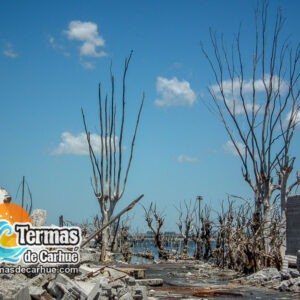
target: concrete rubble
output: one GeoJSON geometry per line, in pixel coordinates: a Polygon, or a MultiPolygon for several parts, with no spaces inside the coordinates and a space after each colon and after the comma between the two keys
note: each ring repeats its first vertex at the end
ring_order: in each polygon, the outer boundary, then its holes
{"type": "Polygon", "coordinates": [[[147,286],[139,284],[137,279],[129,275],[127,270],[118,269],[111,266],[104,266],[86,263],[80,265],[78,274],[72,278],[67,275],[62,273],[54,274],[40,274],[30,279],[24,275],[15,275],[7,274],[1,275],[0,282],[0,299],[7,300],[15,299],[20,300],[40,299],[45,300],[55,299],[70,300],[80,299],[81,300],[112,300],[116,299],[125,300],[144,300],[148,299],[148,290],[147,286]]]}
{"type": "Polygon", "coordinates": [[[30,300],[31,298],[29,292],[29,288],[27,284],[27,279],[25,275],[20,274],[16,275],[8,274],[1,274],[0,277],[0,299],[6,300],[10,299],[23,300],[30,300]]]}
{"type": "Polygon", "coordinates": [[[32,213],[30,217],[31,217],[32,222],[32,226],[38,226],[36,227],[44,226],[46,224],[47,216],[47,211],[42,209],[34,209],[32,213]]]}
{"type": "MultiPolygon", "coordinates": [[[[268,268],[246,277],[235,277],[239,275],[232,271],[218,269],[206,263],[164,263],[150,266],[116,265],[104,265],[94,261],[78,264],[78,274],[39,274],[35,276],[6,274],[0,275],[0,299],[9,300],[15,299],[20,300],[34,299],[49,300],[55,299],[70,300],[78,299],[91,300],[112,300],[116,299],[127,300],[141,300],[146,299],[150,300],[165,299],[183,299],[183,295],[189,299],[197,299],[221,295],[225,296],[256,295],[260,297],[265,290],[273,289],[272,293],[287,295],[285,292],[300,292],[300,273],[295,269],[289,269],[282,271],[272,268],[268,268]],[[262,286],[261,290],[257,289],[262,286]]],[[[85,248],[86,255],[89,248],[85,248]]]]}
{"type": "Polygon", "coordinates": [[[279,271],[275,268],[266,268],[262,270],[250,275],[250,276],[237,280],[243,283],[255,286],[262,286],[273,289],[283,292],[289,292],[300,293],[300,272],[295,268],[287,268],[287,270],[279,271]]]}

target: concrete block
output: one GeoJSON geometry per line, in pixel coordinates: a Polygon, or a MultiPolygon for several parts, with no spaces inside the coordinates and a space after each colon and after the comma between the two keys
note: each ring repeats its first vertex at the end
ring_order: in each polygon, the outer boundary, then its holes
{"type": "Polygon", "coordinates": [[[33,285],[29,286],[29,291],[31,298],[36,299],[40,299],[43,294],[47,292],[41,287],[39,286],[31,286],[33,285]]]}
{"type": "MultiPolygon", "coordinates": [[[[16,294],[12,295],[12,299],[17,300],[31,300],[31,298],[29,292],[29,288],[27,287],[23,287],[25,288],[20,289],[16,294]]],[[[4,298],[5,300],[5,297],[4,298]]]]}
{"type": "Polygon", "coordinates": [[[135,279],[131,277],[127,277],[125,280],[126,284],[129,286],[135,286],[136,284],[136,280],[135,279]]]}
{"type": "Polygon", "coordinates": [[[64,298],[64,300],[68,300],[73,298],[79,300],[79,299],[83,300],[87,299],[87,296],[85,292],[77,283],[66,276],[66,275],[62,274],[58,274],[56,278],[48,284],[48,290],[50,294],[57,298],[65,297],[64,298]]]}
{"type": "Polygon", "coordinates": [[[120,297],[119,300],[134,300],[130,292],[127,292],[127,293],[120,297]]]}
{"type": "Polygon", "coordinates": [[[135,297],[139,297],[138,296],[145,300],[148,299],[147,293],[147,289],[146,286],[138,286],[134,287],[134,300],[135,299],[136,299],[135,297]]]}
{"type": "Polygon", "coordinates": [[[89,291],[88,295],[87,300],[105,299],[108,297],[112,295],[112,288],[108,285],[107,280],[106,278],[100,278],[94,283],[94,287],[89,291]]]}
{"type": "Polygon", "coordinates": [[[152,279],[144,279],[136,280],[136,283],[140,284],[138,285],[149,286],[162,286],[163,284],[163,279],[159,278],[152,278],[154,279],[150,278],[152,279]]]}

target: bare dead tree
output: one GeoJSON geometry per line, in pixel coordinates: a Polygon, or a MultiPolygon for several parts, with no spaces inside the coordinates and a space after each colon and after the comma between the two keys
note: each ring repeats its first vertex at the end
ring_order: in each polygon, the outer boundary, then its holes
{"type": "MultiPolygon", "coordinates": [[[[100,137],[100,145],[95,145],[94,139],[90,132],[88,131],[84,112],[82,108],[82,116],[89,149],[89,154],[92,167],[92,177],[91,181],[94,193],[99,203],[102,220],[102,224],[109,223],[116,205],[122,197],[124,193],[128,179],[129,172],[132,164],[135,143],[144,101],[144,93],[141,102],[138,112],[134,130],[132,137],[127,163],[124,160],[124,141],[126,114],[126,79],[130,61],[132,56],[132,51],[129,56],[125,61],[124,69],[123,73],[121,91],[121,97],[120,101],[115,100],[115,77],[110,70],[111,89],[110,94],[103,97],[101,84],[99,84],[99,115],[100,137]],[[100,157],[96,154],[100,152],[100,157]]],[[[111,227],[109,226],[102,232],[101,239],[101,259],[103,262],[106,258],[106,250],[108,249],[110,241],[110,231],[111,227]]]]}
{"type": "Polygon", "coordinates": [[[194,226],[193,231],[192,240],[193,240],[195,244],[195,248],[194,257],[196,260],[200,260],[202,256],[202,248],[201,231],[201,227],[197,226],[194,226]]]}
{"type": "Polygon", "coordinates": [[[129,237],[130,221],[128,214],[127,216],[121,223],[119,233],[120,252],[121,252],[125,261],[126,262],[130,262],[130,261],[132,254],[132,253],[129,241],[129,237]]]}
{"type": "MultiPolygon", "coordinates": [[[[273,266],[279,269],[282,263],[280,252],[280,247],[282,243],[283,239],[280,233],[281,229],[280,216],[277,206],[272,215],[271,219],[270,242],[270,252],[265,252],[263,240],[266,239],[262,233],[264,226],[263,222],[258,224],[254,217],[255,206],[251,202],[246,200],[241,203],[236,203],[237,198],[230,194],[226,203],[222,202],[221,206],[221,210],[218,214],[217,222],[213,225],[216,231],[216,246],[212,253],[218,266],[230,268],[245,273],[252,273],[266,266],[273,266]]],[[[244,199],[240,197],[238,199],[244,199]]]]}
{"type": "Polygon", "coordinates": [[[188,243],[192,238],[194,228],[194,224],[196,208],[196,202],[192,207],[192,203],[193,202],[189,201],[190,202],[184,201],[184,207],[183,209],[181,202],[179,208],[177,208],[178,213],[179,213],[177,225],[180,233],[183,239],[182,253],[183,257],[188,255],[188,243]]]}
{"type": "Polygon", "coordinates": [[[209,259],[212,255],[212,245],[211,245],[213,234],[212,232],[213,222],[211,218],[211,209],[212,208],[207,205],[205,205],[203,213],[201,215],[201,225],[202,223],[201,232],[201,240],[203,241],[204,249],[203,257],[205,260],[209,259]]]}
{"type": "Polygon", "coordinates": [[[202,236],[201,216],[203,216],[203,210],[201,210],[201,205],[200,201],[203,201],[203,197],[202,196],[198,196],[195,201],[194,208],[193,207],[194,214],[193,223],[193,227],[191,239],[194,241],[195,245],[194,258],[199,261],[202,257],[203,247],[202,239],[201,234],[202,236]],[[196,205],[197,203],[198,201],[198,206],[196,205]]]}
{"type": "Polygon", "coordinates": [[[24,175],[22,178],[22,181],[19,186],[16,195],[16,199],[18,199],[18,195],[20,190],[21,192],[21,207],[25,209],[28,213],[30,215],[32,211],[33,204],[32,193],[28,183],[24,175]]]}
{"type": "Polygon", "coordinates": [[[81,247],[83,247],[88,244],[91,240],[98,236],[107,228],[113,224],[115,222],[123,215],[131,210],[144,196],[145,195],[140,195],[139,197],[134,200],[127,206],[123,209],[117,214],[111,217],[110,221],[108,223],[102,224],[100,228],[99,228],[90,235],[81,243],[81,247]]]}
{"type": "Polygon", "coordinates": [[[143,207],[145,214],[145,219],[148,226],[154,236],[154,242],[158,250],[159,258],[162,258],[167,259],[168,257],[167,253],[164,248],[163,243],[163,235],[162,228],[164,224],[165,220],[165,218],[162,213],[158,211],[157,207],[151,202],[150,206],[147,208],[143,207]]]}
{"type": "Polygon", "coordinates": [[[208,89],[214,104],[215,111],[219,117],[242,164],[242,176],[254,192],[256,208],[254,212],[260,223],[264,225],[263,231],[265,251],[270,252],[270,236],[272,212],[272,199],[278,190],[280,194],[282,220],[285,225],[286,200],[292,189],[300,183],[300,176],[298,175],[295,181],[288,185],[290,175],[293,170],[295,157],[291,157],[290,149],[297,124],[299,120],[300,102],[299,78],[300,74],[299,66],[300,52],[299,44],[294,49],[288,40],[282,40],[282,32],[285,21],[279,8],[274,24],[270,26],[268,15],[268,2],[264,1],[261,8],[258,7],[255,13],[255,29],[253,53],[251,59],[245,57],[241,47],[241,35],[239,31],[230,51],[226,47],[223,36],[219,39],[214,31],[210,30],[210,36],[213,55],[209,55],[202,45],[202,51],[210,66],[214,76],[215,84],[210,85],[208,89]],[[247,60],[252,65],[248,68],[247,60]]]}
{"type": "Polygon", "coordinates": [[[226,217],[226,213],[224,207],[224,201],[222,201],[221,206],[221,211],[218,211],[217,214],[218,215],[216,223],[217,223],[216,228],[217,226],[216,239],[216,246],[213,252],[213,255],[216,259],[216,265],[224,267],[225,257],[225,235],[226,217]]]}

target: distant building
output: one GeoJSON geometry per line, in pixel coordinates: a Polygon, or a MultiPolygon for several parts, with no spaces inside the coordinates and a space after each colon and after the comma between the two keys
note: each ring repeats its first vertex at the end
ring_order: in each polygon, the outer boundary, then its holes
{"type": "Polygon", "coordinates": [[[164,234],[164,236],[170,237],[174,237],[178,236],[178,233],[177,233],[173,231],[166,231],[162,234],[164,234]]]}
{"type": "Polygon", "coordinates": [[[287,245],[286,254],[288,255],[292,255],[296,256],[297,255],[297,251],[300,250],[300,195],[295,195],[297,196],[292,196],[288,198],[287,203],[287,230],[286,234],[287,240],[287,245]]]}

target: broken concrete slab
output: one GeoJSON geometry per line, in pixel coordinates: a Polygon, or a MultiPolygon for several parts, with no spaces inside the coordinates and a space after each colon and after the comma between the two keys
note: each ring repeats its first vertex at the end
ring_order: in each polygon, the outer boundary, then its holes
{"type": "Polygon", "coordinates": [[[44,287],[47,283],[55,278],[55,275],[53,274],[38,274],[38,275],[30,279],[28,283],[28,286],[33,286],[44,287]]]}
{"type": "Polygon", "coordinates": [[[111,282],[109,282],[109,283],[112,288],[117,289],[121,288],[125,286],[125,284],[122,280],[118,279],[119,280],[115,280],[111,282]]]}
{"type": "Polygon", "coordinates": [[[133,277],[129,277],[129,276],[125,278],[125,281],[128,286],[135,286],[136,285],[136,281],[133,277]]]}
{"type": "Polygon", "coordinates": [[[118,267],[119,270],[124,272],[133,277],[136,279],[144,279],[145,277],[145,269],[143,268],[134,268],[122,267],[118,267]]]}
{"type": "Polygon", "coordinates": [[[48,292],[44,292],[46,293],[43,293],[39,299],[40,300],[55,300],[55,298],[53,298],[48,292]]]}
{"type": "Polygon", "coordinates": [[[30,285],[29,288],[29,293],[31,297],[31,298],[36,299],[40,299],[43,294],[47,292],[42,288],[43,287],[30,285]]]}
{"type": "Polygon", "coordinates": [[[130,292],[128,287],[124,285],[124,287],[118,288],[117,291],[116,296],[117,294],[118,299],[125,295],[126,293],[130,292]]]}
{"type": "Polygon", "coordinates": [[[90,248],[81,248],[80,251],[80,259],[81,263],[86,263],[90,262],[90,263],[99,261],[100,257],[100,252],[98,252],[94,249],[90,248]]]}
{"type": "Polygon", "coordinates": [[[133,298],[135,299],[139,298],[144,299],[148,299],[148,294],[147,296],[148,292],[146,286],[137,286],[133,288],[134,293],[133,298]]]}
{"type": "MultiPolygon", "coordinates": [[[[17,293],[13,294],[11,299],[18,300],[31,300],[31,298],[29,292],[29,288],[27,287],[23,287],[25,288],[20,289],[17,293]]],[[[5,296],[4,299],[6,299],[5,296]]]]}
{"type": "MultiPolygon", "coordinates": [[[[3,275],[0,281],[0,299],[6,300],[10,299],[25,300],[30,300],[31,298],[30,299],[29,289],[27,285],[27,280],[28,280],[26,276],[21,274],[15,274],[13,277],[9,276],[5,276],[3,275]]],[[[12,274],[7,274],[10,275],[12,274]]]]}
{"type": "Polygon", "coordinates": [[[92,278],[91,280],[83,282],[84,281],[76,281],[77,284],[82,287],[82,288],[85,292],[88,300],[97,299],[105,299],[105,297],[111,297],[112,295],[112,288],[108,283],[108,279],[101,276],[96,277],[98,278],[92,278]]]}
{"type": "Polygon", "coordinates": [[[55,282],[56,281],[50,281],[47,286],[47,290],[51,296],[52,296],[56,299],[60,299],[62,298],[64,294],[64,290],[61,289],[55,282]]]}
{"type": "Polygon", "coordinates": [[[65,297],[67,299],[72,299],[72,297],[75,297],[75,299],[80,299],[84,300],[88,298],[85,292],[77,283],[66,276],[66,275],[62,274],[58,274],[56,278],[49,283],[47,288],[50,294],[53,296],[57,298],[65,297]]]}
{"type": "Polygon", "coordinates": [[[26,286],[21,286],[23,287],[10,288],[6,288],[5,292],[4,294],[1,290],[0,295],[1,299],[6,300],[31,300],[31,298],[29,292],[29,288],[26,286]]]}
{"type": "Polygon", "coordinates": [[[120,297],[119,299],[122,300],[134,300],[134,299],[131,294],[132,293],[128,292],[127,293],[120,297]]]}
{"type": "Polygon", "coordinates": [[[89,296],[90,292],[91,293],[95,286],[95,283],[94,282],[84,281],[76,281],[77,285],[79,285],[82,290],[83,290],[85,294],[89,296]]]}
{"type": "Polygon", "coordinates": [[[162,286],[163,284],[163,279],[159,278],[151,278],[147,279],[140,279],[136,280],[136,284],[137,283],[140,285],[145,286],[149,286],[153,287],[158,286],[162,286]]]}

